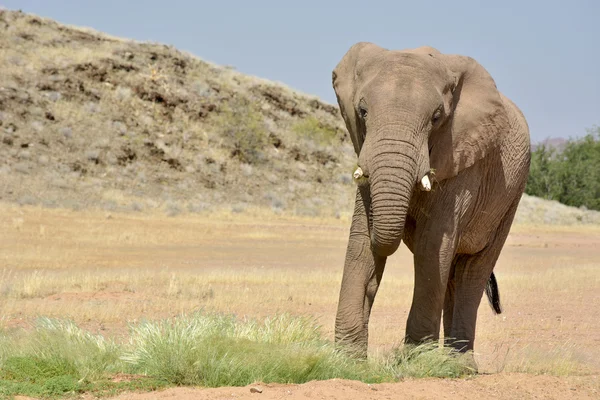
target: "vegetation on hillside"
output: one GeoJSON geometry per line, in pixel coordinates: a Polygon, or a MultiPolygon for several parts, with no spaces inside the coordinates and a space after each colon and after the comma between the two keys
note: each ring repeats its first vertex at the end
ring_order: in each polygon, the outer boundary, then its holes
{"type": "Polygon", "coordinates": [[[580,139],[572,139],[567,142],[563,151],[558,151],[553,148],[542,145],[532,152],[530,174],[526,189],[527,194],[550,200],[556,200],[569,206],[580,207],[596,210],[600,210],[600,126],[588,130],[587,135],[580,139]]]}

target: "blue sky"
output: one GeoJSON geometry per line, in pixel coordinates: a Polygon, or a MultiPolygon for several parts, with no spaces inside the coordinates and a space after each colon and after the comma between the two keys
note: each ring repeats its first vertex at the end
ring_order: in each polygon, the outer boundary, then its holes
{"type": "Polygon", "coordinates": [[[526,115],[534,142],[549,137],[572,137],[584,135],[586,129],[600,123],[600,0],[499,1],[358,1],[214,0],[127,1],[100,0],[0,0],[0,5],[10,9],[18,9],[73,25],[86,26],[118,36],[169,44],[216,63],[235,66],[239,71],[282,82],[304,92],[316,95],[335,104],[335,97],[331,84],[331,71],[350,46],[359,41],[370,41],[388,48],[398,49],[430,45],[446,53],[464,54],[475,58],[492,74],[500,90],[516,102],[526,115]]]}

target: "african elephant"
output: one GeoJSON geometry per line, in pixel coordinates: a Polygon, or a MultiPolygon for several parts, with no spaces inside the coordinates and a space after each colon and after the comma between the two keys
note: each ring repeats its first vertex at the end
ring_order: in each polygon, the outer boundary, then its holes
{"type": "Polygon", "coordinates": [[[352,46],[334,69],[332,79],[340,110],[352,140],[358,159],[354,177],[358,186],[347,248],[335,325],[335,342],[351,345],[362,358],[367,354],[369,317],[388,257],[396,251],[402,240],[414,256],[414,291],[404,339],[405,343],[419,343],[427,339],[438,340],[442,315],[445,340],[462,353],[473,349],[478,308],[485,290],[495,313],[501,313],[498,289],[493,269],[506,239],[527,180],[530,162],[529,128],[523,114],[512,101],[499,92],[492,77],[475,59],[465,56],[443,54],[430,46],[407,50],[388,50],[371,43],[361,42],[352,46]]]}

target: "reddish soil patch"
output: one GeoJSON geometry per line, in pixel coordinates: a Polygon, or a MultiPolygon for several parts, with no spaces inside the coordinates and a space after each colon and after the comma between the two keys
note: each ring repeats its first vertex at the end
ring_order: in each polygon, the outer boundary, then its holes
{"type": "Polygon", "coordinates": [[[149,393],[131,393],[119,395],[116,399],[123,400],[148,400],[152,399],[191,400],[209,400],[240,398],[252,398],[264,400],[287,399],[293,400],[302,399],[343,399],[347,400],[362,399],[467,399],[479,400],[484,399],[532,399],[536,398],[551,399],[597,399],[600,394],[600,382],[598,376],[563,378],[544,376],[533,376],[521,374],[500,374],[483,376],[472,379],[448,380],[435,379],[407,380],[399,383],[371,385],[354,381],[342,380],[314,381],[299,385],[262,384],[236,388],[213,388],[209,389],[177,388],[149,393]],[[252,392],[251,388],[259,388],[262,392],[252,392]]]}

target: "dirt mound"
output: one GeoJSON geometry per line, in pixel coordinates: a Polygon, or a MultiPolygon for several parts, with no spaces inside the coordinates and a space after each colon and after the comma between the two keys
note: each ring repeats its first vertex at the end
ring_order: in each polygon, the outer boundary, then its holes
{"type": "Polygon", "coordinates": [[[354,191],[350,177],[354,154],[337,107],[278,84],[241,74],[231,69],[214,65],[165,45],[122,40],[91,31],[65,26],[50,20],[19,12],[0,11],[0,45],[3,55],[0,62],[0,178],[3,183],[0,200],[54,207],[83,208],[94,207],[112,210],[135,211],[159,208],[173,214],[186,211],[195,212],[225,207],[238,211],[256,205],[302,215],[332,215],[338,210],[350,210],[354,191]]]}

